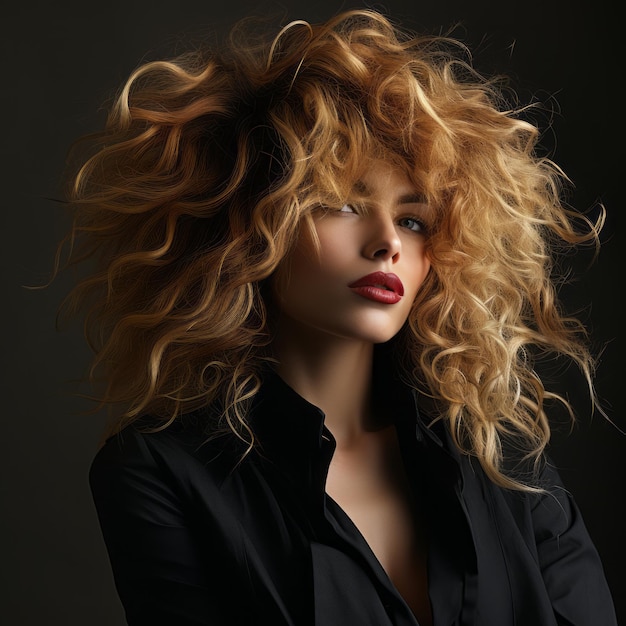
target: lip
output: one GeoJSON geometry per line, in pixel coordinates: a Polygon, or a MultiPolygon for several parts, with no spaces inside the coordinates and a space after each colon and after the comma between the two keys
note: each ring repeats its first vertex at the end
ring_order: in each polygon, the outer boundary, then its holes
{"type": "Polygon", "coordinates": [[[404,293],[404,287],[399,277],[392,273],[386,273],[378,270],[359,279],[348,285],[350,289],[359,295],[367,299],[384,304],[394,304],[400,301],[404,293]]]}

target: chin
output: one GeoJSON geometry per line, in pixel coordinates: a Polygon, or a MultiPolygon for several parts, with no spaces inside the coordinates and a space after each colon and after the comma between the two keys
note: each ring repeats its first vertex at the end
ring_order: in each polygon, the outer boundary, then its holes
{"type": "Polygon", "coordinates": [[[360,329],[352,328],[347,333],[342,333],[344,337],[350,338],[373,344],[382,344],[388,342],[400,332],[400,328],[396,329],[360,329]]]}
{"type": "Polygon", "coordinates": [[[386,343],[395,337],[398,333],[396,332],[392,334],[381,334],[378,336],[374,337],[371,339],[371,343],[376,344],[382,344],[386,343]]]}
{"type": "Polygon", "coordinates": [[[403,318],[401,324],[397,319],[395,323],[388,319],[375,319],[364,319],[356,320],[350,329],[350,334],[354,337],[373,344],[380,344],[388,342],[400,332],[406,320],[403,318]]]}

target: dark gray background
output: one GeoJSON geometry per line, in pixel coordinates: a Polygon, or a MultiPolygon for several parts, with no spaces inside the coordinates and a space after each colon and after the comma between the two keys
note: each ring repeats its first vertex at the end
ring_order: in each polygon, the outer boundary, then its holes
{"type": "MultiPolygon", "coordinates": [[[[287,1],[279,2],[126,0],[94,3],[72,1],[30,2],[3,8],[1,48],[2,163],[3,185],[1,271],[3,300],[2,394],[4,401],[1,444],[0,587],[0,622],[12,626],[114,626],[124,624],[87,485],[87,472],[103,422],[101,415],[83,415],[90,403],[74,395],[78,388],[72,381],[84,374],[90,357],[77,324],[59,333],[55,328],[55,312],[73,277],[64,274],[45,291],[31,291],[22,286],[44,283],[51,268],[55,247],[68,225],[55,199],[67,149],[75,138],[100,126],[104,118],[103,103],[140,61],[179,51],[206,32],[223,32],[234,20],[251,12],[273,12],[288,18],[323,19],[341,8],[356,7],[358,3],[287,1]]],[[[606,0],[581,4],[553,0],[509,3],[502,0],[409,2],[395,1],[374,5],[410,27],[431,31],[461,22],[456,34],[473,48],[478,69],[508,73],[523,95],[553,102],[553,127],[544,144],[556,151],[556,158],[577,185],[573,202],[582,209],[602,197],[609,215],[601,257],[589,268],[589,254],[571,259],[576,282],[562,290],[567,310],[581,311],[598,347],[606,347],[598,373],[598,390],[609,415],[623,431],[626,422],[618,405],[618,302],[624,289],[621,185],[624,180],[621,129],[624,99],[616,85],[623,71],[616,56],[617,15],[606,0]]],[[[571,372],[559,374],[559,387],[569,394],[579,412],[579,422],[570,436],[559,426],[551,450],[570,489],[574,492],[603,560],[621,617],[626,616],[624,505],[626,438],[596,413],[592,419],[579,379],[571,372]]]]}

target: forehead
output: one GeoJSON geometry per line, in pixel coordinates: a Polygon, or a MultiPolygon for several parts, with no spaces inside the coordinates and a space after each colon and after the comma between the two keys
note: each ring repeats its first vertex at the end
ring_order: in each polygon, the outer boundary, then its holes
{"type": "Polygon", "coordinates": [[[371,162],[352,186],[352,194],[357,197],[368,198],[376,198],[380,197],[402,203],[421,203],[425,201],[424,197],[417,185],[410,178],[405,169],[385,161],[377,160],[371,162]]]}

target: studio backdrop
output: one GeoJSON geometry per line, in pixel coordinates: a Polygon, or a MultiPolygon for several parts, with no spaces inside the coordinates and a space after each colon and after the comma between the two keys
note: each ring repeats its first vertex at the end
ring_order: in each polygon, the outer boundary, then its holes
{"type": "Polygon", "coordinates": [[[382,11],[406,27],[431,33],[450,32],[474,50],[474,64],[481,73],[508,75],[522,102],[540,102],[535,119],[545,130],[541,147],[560,164],[575,185],[570,204],[583,210],[603,201],[608,214],[598,258],[588,249],[568,260],[571,280],[560,290],[566,309],[581,316],[592,334],[595,351],[602,354],[597,374],[597,390],[608,419],[590,406],[578,373],[555,366],[546,372],[573,403],[579,419],[572,430],[564,415],[554,414],[555,433],[549,450],[570,490],[574,493],[602,558],[619,616],[626,624],[626,536],[624,532],[626,424],[620,398],[623,367],[618,346],[618,322],[624,285],[622,90],[623,65],[617,57],[617,12],[607,0],[579,4],[560,0],[531,0],[522,4],[490,0],[390,0],[383,4],[293,0],[270,2],[198,0],[111,0],[105,3],[38,0],[3,8],[2,67],[2,156],[3,196],[1,253],[3,346],[2,388],[3,396],[0,539],[1,547],[0,623],[12,626],[120,626],[124,623],[86,478],[103,425],[104,415],[87,413],[93,404],[83,395],[89,388],[77,382],[87,371],[90,355],[78,325],[55,329],[56,310],[76,277],[65,271],[46,289],[28,289],[48,281],[57,245],[69,225],[62,207],[60,182],[70,144],[81,135],[100,129],[106,116],[105,105],[132,70],[142,61],[175,55],[203,42],[217,40],[234,21],[247,15],[271,15],[284,24],[293,19],[322,20],[342,9],[368,6],[382,11]]]}

